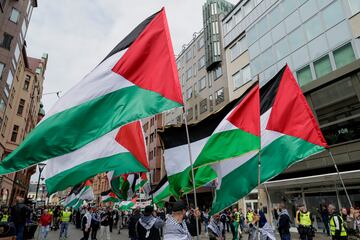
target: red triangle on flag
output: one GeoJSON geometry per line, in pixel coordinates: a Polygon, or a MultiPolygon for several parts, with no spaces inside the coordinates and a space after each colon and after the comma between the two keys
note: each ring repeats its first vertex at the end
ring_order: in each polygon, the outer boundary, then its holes
{"type": "Polygon", "coordinates": [[[315,118],[301,90],[288,66],[287,65],[281,79],[280,83],[271,112],[266,129],[271,130],[302,139],[311,143],[327,148],[328,146],[326,142],[315,118]]]}

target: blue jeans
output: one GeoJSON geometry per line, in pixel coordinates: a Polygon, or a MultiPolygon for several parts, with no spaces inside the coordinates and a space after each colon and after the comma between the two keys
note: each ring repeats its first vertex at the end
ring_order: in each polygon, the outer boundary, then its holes
{"type": "Polygon", "coordinates": [[[291,234],[290,233],[288,234],[281,234],[281,240],[291,240],[291,234]]]}
{"type": "Polygon", "coordinates": [[[25,224],[15,224],[16,232],[16,239],[19,240],[23,240],[24,238],[24,232],[25,224]]]}
{"type": "Polygon", "coordinates": [[[67,232],[68,230],[69,222],[62,222],[60,226],[60,238],[62,238],[63,234],[66,239],[68,236],[67,232]]]}

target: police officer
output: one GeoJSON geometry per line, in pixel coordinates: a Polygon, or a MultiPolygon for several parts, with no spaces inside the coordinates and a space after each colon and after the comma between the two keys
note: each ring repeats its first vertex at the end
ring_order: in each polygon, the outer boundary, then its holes
{"type": "Polygon", "coordinates": [[[60,219],[61,223],[60,228],[60,239],[68,238],[68,230],[69,224],[71,217],[72,214],[70,210],[69,212],[69,208],[66,208],[65,212],[64,210],[60,212],[60,219]]]}
{"type": "Polygon", "coordinates": [[[9,216],[8,211],[5,207],[1,213],[0,211],[0,222],[8,222],[9,220],[9,216]]]}
{"type": "Polygon", "coordinates": [[[247,212],[246,215],[246,219],[248,224],[251,224],[249,223],[253,222],[254,217],[254,213],[253,210],[249,207],[247,212]]]}
{"type": "Polygon", "coordinates": [[[346,219],[343,219],[342,215],[338,213],[336,213],[336,208],[333,204],[329,204],[328,209],[329,214],[330,218],[329,225],[330,223],[330,233],[332,237],[333,240],[344,240],[348,239],[348,236],[346,226],[346,219]]]}
{"type": "Polygon", "coordinates": [[[308,211],[304,205],[305,204],[300,204],[299,207],[299,209],[297,213],[297,218],[296,218],[298,225],[298,230],[300,237],[301,240],[312,240],[314,235],[313,227],[312,226],[313,218],[312,214],[308,211]]]}

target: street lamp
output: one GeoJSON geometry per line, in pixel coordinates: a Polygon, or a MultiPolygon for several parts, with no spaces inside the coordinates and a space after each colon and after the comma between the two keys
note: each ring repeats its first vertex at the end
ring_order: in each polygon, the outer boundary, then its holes
{"type": "Polygon", "coordinates": [[[41,176],[41,174],[43,170],[46,165],[45,163],[40,163],[38,164],[39,170],[39,175],[37,185],[35,199],[35,203],[37,203],[37,199],[38,195],[39,187],[41,176]]]}

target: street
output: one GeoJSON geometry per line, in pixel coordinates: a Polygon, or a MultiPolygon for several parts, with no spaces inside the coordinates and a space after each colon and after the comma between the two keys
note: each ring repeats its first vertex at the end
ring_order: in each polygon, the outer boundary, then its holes
{"type": "MultiPolygon", "coordinates": [[[[77,230],[73,224],[69,226],[68,239],[69,240],[80,240],[82,237],[82,233],[83,232],[78,229],[77,230]]],[[[122,229],[121,233],[117,235],[117,232],[115,228],[111,234],[111,239],[114,240],[125,240],[129,239],[128,236],[128,230],[126,229],[122,229]]],[[[59,238],[59,230],[55,231],[50,231],[47,240],[58,240],[59,238]]],[[[313,239],[316,240],[322,240],[331,239],[320,233],[313,239]]],[[[293,233],[292,235],[292,239],[295,240],[299,239],[297,233],[293,233]]],[[[201,236],[201,240],[203,240],[208,239],[204,233],[201,236]]],[[[227,239],[232,239],[231,233],[227,233],[226,238],[227,239]]],[[[35,239],[37,240],[38,238],[38,231],[35,235],[35,239]]],[[[100,239],[99,232],[98,233],[98,240],[106,240],[104,239],[100,239]]],[[[276,237],[277,240],[281,240],[278,234],[276,237]]],[[[247,235],[246,235],[241,239],[247,239],[247,235]]]]}

